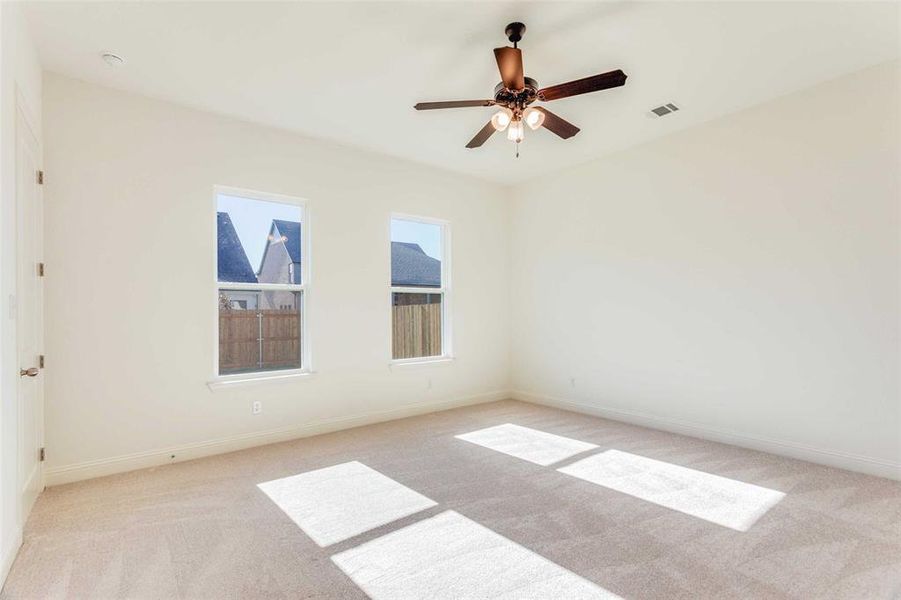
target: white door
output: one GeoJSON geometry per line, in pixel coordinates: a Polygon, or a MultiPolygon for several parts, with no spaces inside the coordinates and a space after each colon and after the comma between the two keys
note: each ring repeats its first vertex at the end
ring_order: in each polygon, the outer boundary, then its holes
{"type": "Polygon", "coordinates": [[[43,479],[41,449],[43,445],[43,376],[40,359],[43,349],[42,238],[42,196],[38,178],[40,166],[40,149],[36,138],[24,115],[18,110],[17,121],[16,180],[17,240],[18,261],[16,306],[19,371],[18,385],[19,413],[19,479],[22,491],[22,522],[27,517],[34,502],[43,488],[43,479]]]}

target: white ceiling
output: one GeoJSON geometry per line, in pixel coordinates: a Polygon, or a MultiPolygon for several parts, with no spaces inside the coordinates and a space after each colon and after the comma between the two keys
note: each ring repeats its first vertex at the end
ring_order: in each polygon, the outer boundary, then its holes
{"type": "Polygon", "coordinates": [[[804,2],[522,3],[380,2],[286,3],[236,2],[33,2],[24,8],[45,69],[72,77],[450,169],[507,184],[573,165],[895,57],[899,54],[899,5],[893,2],[804,2]],[[527,132],[520,159],[513,159],[513,144],[497,134],[480,149],[468,150],[463,146],[491,117],[490,107],[418,112],[411,108],[418,101],[490,98],[498,77],[491,48],[505,45],[504,26],[515,19],[529,26],[522,43],[526,73],[546,86],[621,67],[630,77],[625,87],[552,102],[548,107],[583,130],[567,142],[545,131],[527,132]],[[649,108],[668,102],[676,102],[684,110],[661,119],[648,117],[649,108]],[[110,68],[98,57],[102,50],[116,51],[127,60],[124,67],[110,68]]]}

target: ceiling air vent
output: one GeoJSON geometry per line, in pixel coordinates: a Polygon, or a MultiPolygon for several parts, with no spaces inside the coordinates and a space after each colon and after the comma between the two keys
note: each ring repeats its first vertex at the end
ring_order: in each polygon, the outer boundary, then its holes
{"type": "Polygon", "coordinates": [[[679,107],[672,103],[667,103],[669,104],[662,105],[652,109],[651,110],[656,116],[661,117],[680,110],[679,107]]]}

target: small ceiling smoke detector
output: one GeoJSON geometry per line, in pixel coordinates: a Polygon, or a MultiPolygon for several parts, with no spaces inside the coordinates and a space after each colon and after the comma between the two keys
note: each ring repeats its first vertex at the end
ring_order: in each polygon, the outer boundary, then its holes
{"type": "Polygon", "coordinates": [[[650,112],[654,114],[658,117],[662,117],[669,114],[680,110],[679,107],[672,103],[668,103],[651,109],[650,112]]]}
{"type": "Polygon", "coordinates": [[[125,61],[122,57],[114,53],[110,52],[102,52],[101,57],[107,64],[111,66],[116,67],[123,65],[125,61]]]}

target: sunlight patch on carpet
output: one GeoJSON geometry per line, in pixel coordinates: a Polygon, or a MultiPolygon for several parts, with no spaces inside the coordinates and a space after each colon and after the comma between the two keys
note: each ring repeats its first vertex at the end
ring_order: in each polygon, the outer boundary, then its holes
{"type": "Polygon", "coordinates": [[[459,439],[540,465],[546,466],[598,447],[597,445],[513,424],[508,423],[455,436],[459,439]]]}
{"type": "Polygon", "coordinates": [[[321,547],[336,543],[436,505],[434,501],[408,488],[360,462],[354,461],[259,484],[259,488],[295,523],[321,547]]]}
{"type": "Polygon", "coordinates": [[[558,471],[635,497],[739,531],[748,531],[758,519],[786,496],[782,492],[617,450],[609,450],[602,453],[591,456],[559,469],[558,471]]]}
{"type": "Polygon", "coordinates": [[[432,600],[468,598],[591,599],[617,599],[616,595],[473,521],[453,511],[446,511],[333,556],[331,560],[374,600],[425,598],[432,600]]]}

